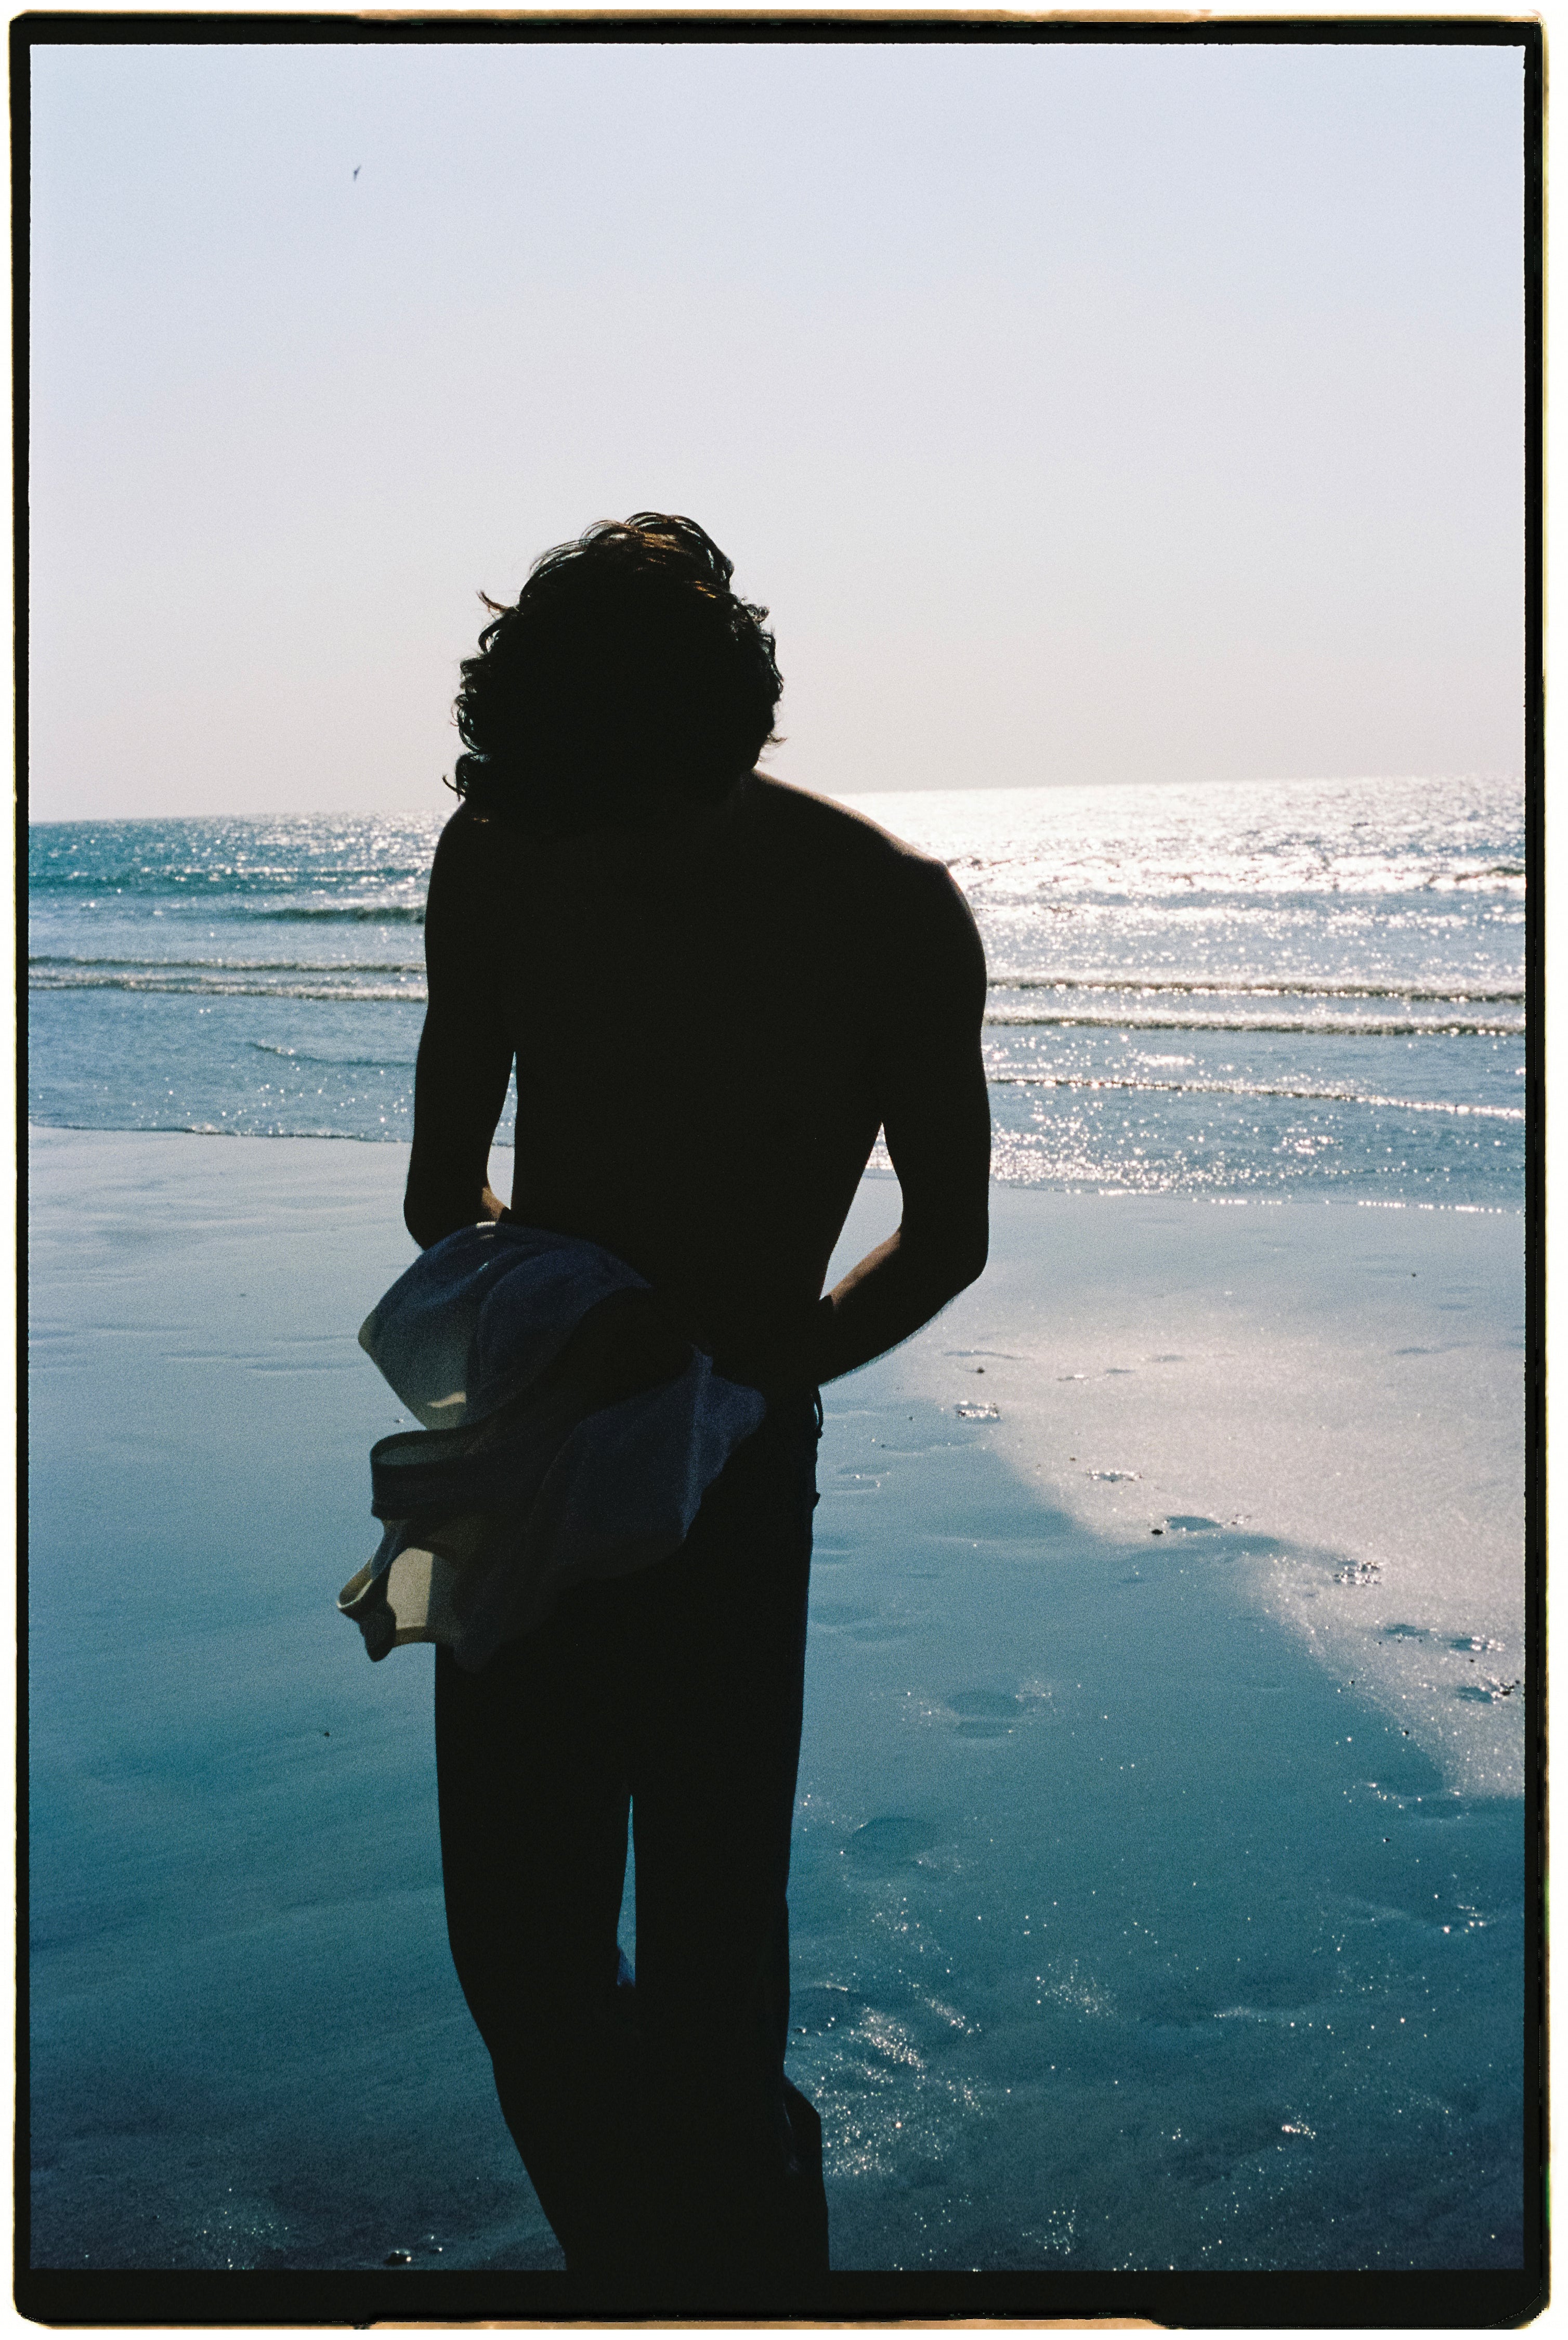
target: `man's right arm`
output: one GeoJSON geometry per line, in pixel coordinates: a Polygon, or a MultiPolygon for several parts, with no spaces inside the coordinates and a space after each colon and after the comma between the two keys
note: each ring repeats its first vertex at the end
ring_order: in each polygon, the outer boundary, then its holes
{"type": "Polygon", "coordinates": [[[496,994],[492,971],[495,907],[485,890],[486,838],[464,808],[448,823],[437,846],[427,901],[425,936],[429,1003],[416,1061],[413,1135],[404,1208],[405,1225],[422,1248],[456,1229],[498,1215],[502,1207],[487,1185],[491,1141],[505,1103],[512,1066],[512,1043],[496,994]]]}

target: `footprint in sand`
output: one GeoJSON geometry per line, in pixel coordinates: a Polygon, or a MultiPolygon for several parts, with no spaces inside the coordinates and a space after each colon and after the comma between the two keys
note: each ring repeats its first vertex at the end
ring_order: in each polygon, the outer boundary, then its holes
{"type": "Polygon", "coordinates": [[[1382,1572],[1381,1564],[1375,1562],[1355,1562],[1346,1563],[1335,1572],[1334,1581],[1337,1584],[1352,1587],[1365,1588],[1379,1582],[1382,1572]]]}
{"type": "Polygon", "coordinates": [[[865,2011],[868,2002],[848,1987],[831,1983],[799,1987],[792,1990],[790,1999],[791,2029],[798,2035],[821,2034],[835,2029],[847,2029],[865,2011]]]}
{"type": "Polygon", "coordinates": [[[874,1620],[876,1613],[873,1609],[862,1603],[841,1600],[812,1598],[809,1612],[810,1626],[819,1632],[834,1632],[865,1625],[874,1620]]]}
{"type": "Polygon", "coordinates": [[[958,1737],[992,1739],[1006,1736],[1017,1724],[1021,1705],[1017,1694],[978,1690],[953,1693],[946,1700],[947,1709],[957,1720],[952,1727],[958,1737]]]}
{"type": "Polygon", "coordinates": [[[920,1852],[936,1840],[938,1832],[932,1825],[908,1815],[888,1815],[873,1818],[858,1828],[840,1849],[842,1857],[857,1866],[878,1872],[911,1863],[920,1852]]]}
{"type": "Polygon", "coordinates": [[[878,1614],[860,1621],[849,1624],[845,1629],[849,1638],[858,1643],[879,1645],[907,1639],[917,1630],[918,1619],[878,1614]]]}

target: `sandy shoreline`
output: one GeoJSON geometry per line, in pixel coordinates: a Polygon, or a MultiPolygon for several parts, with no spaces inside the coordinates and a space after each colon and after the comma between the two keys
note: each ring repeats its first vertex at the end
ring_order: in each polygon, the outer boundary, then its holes
{"type": "Polygon", "coordinates": [[[1209,1516],[1254,1530],[1252,1552],[1239,1554],[1251,1597],[1291,1626],[1342,1679],[1353,1676],[1438,1762],[1449,1785],[1467,1794],[1522,1794],[1523,1633],[1523,1220],[1504,1213],[1345,1204],[1076,1196],[1001,1187],[993,1193],[994,1258],[985,1278],[879,1373],[942,1403],[996,1403],[1001,1419],[977,1433],[1008,1470],[1096,1532],[1144,1535],[1168,1516],[1209,1516]]]}
{"type": "MultiPolygon", "coordinates": [[[[1487,1695],[1523,1671],[1518,1628],[1522,1221],[1487,1215],[1075,1197],[1000,1190],[988,1275],[906,1350],[829,1390],[795,1882],[795,2072],[824,2110],[838,2263],[846,2266],[1497,2266],[1518,2257],[1519,1697],[1487,1695]]],[[[412,1255],[399,1219],[402,1147],[41,1130],[31,1135],[35,2262],[56,2266],[374,2267],[401,2247],[432,2268],[558,2263],[495,2110],[442,1935],[423,1651],[371,1668],[332,1597],[372,1543],[365,1451],[398,1413],[352,1339],[360,1316],[412,1255]]],[[[875,1241],[897,1212],[893,1186],[867,1181],[844,1249],[875,1241]]]]}

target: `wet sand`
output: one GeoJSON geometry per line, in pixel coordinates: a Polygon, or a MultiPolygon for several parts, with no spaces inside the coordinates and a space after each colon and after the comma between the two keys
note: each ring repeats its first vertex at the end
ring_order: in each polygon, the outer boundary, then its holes
{"type": "MultiPolygon", "coordinates": [[[[1491,1215],[1002,1192],[988,1275],[913,1344],[829,1391],[796,1857],[793,2072],[824,2113],[837,2264],[851,2268],[1506,2266],[1520,2257],[1520,1335],[1522,1222],[1491,1215]]],[[[31,1624],[35,2263],[60,2267],[260,2268],[550,2267],[560,2258],[512,2154],[444,1950],[424,1651],[371,1667],[332,1596],[373,1543],[365,1452],[399,1413],[353,1341],[360,1316],[412,1254],[398,1213],[405,1153],[395,1146],[49,1131],[33,1133],[31,1624]]],[[[874,1242],[896,1215],[896,1188],[868,1178],[844,1249],[874,1242]]]]}

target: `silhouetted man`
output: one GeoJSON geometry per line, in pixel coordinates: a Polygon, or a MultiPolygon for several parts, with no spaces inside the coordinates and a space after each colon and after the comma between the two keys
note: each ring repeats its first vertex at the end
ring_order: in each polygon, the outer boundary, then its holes
{"type": "Polygon", "coordinates": [[[780,2306],[829,2262],[819,2122],[782,2072],[788,2013],[787,1876],[799,1732],[819,1386],[902,1342],[980,1272],[986,1256],[989,1121],[979,1042],[986,971],[972,918],[944,868],[850,812],[757,772],[781,689],[765,612],[730,593],[731,563],[691,521],[646,512],[545,555],[462,668],[456,811],[436,851],[425,927],[430,1001],[420,1051],[406,1223],[422,1246],[503,1207],[486,1185],[490,1145],[515,1063],[518,1103],[511,1218],[603,1244],[649,1281],[587,1318],[561,1370],[590,1407],[679,1372],[693,1342],[768,1398],[768,1416],[710,1486],[685,1544],[640,1574],[583,1586],[474,1674],[437,1652],[437,1746],[448,1927],[460,1979],[492,2057],[501,2107],[572,2271],[649,2310],[780,2306]],[[880,1127],[903,1192],[900,1229],[822,1297],[828,1263],[880,1127]],[[636,1988],[616,1940],[630,1808],[636,1852],[636,1988]]]}

